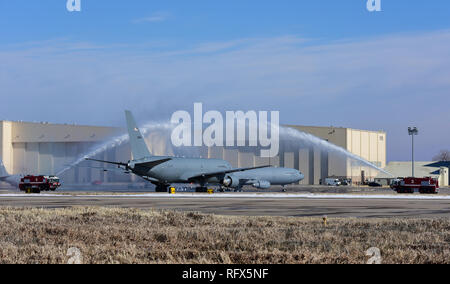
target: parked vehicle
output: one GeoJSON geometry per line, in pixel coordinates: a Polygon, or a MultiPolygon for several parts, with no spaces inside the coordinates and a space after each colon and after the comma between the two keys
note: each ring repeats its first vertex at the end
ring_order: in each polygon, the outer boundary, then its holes
{"type": "Polygon", "coordinates": [[[324,182],[325,185],[332,186],[339,186],[341,185],[341,181],[339,179],[335,178],[326,178],[324,182]]]}
{"type": "Polygon", "coordinates": [[[37,176],[29,175],[22,178],[21,179],[19,185],[19,189],[26,192],[27,193],[39,193],[42,191],[55,191],[58,187],[62,186],[61,185],[59,178],[55,176],[37,176]]]}
{"type": "Polygon", "coordinates": [[[439,184],[436,178],[429,177],[419,178],[409,177],[407,178],[402,178],[396,179],[391,182],[391,188],[398,193],[413,193],[417,191],[422,194],[438,194],[439,184]]]}

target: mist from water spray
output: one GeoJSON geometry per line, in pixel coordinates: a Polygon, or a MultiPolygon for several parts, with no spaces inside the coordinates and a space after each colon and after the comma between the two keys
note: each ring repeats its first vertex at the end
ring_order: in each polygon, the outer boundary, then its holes
{"type": "MultiPolygon", "coordinates": [[[[391,174],[360,157],[346,150],[345,149],[313,135],[290,127],[279,126],[280,140],[284,143],[289,143],[294,147],[299,148],[316,147],[321,150],[336,154],[342,157],[351,159],[351,160],[356,162],[361,166],[366,166],[392,176],[391,174]]],[[[124,134],[113,138],[89,151],[87,154],[82,155],[69,165],[60,171],[55,175],[60,175],[83,162],[87,158],[92,158],[102,153],[120,146],[128,142],[129,138],[128,134],[124,134]]],[[[175,125],[168,122],[150,122],[139,128],[144,136],[153,131],[165,132],[166,138],[170,136],[170,131],[174,129],[175,125]]],[[[199,157],[200,156],[196,150],[197,147],[174,147],[174,151],[179,156],[199,157]]]]}
{"type": "MultiPolygon", "coordinates": [[[[129,137],[128,133],[115,137],[90,150],[85,154],[78,157],[75,161],[68,165],[64,168],[56,173],[58,176],[75,167],[86,160],[86,158],[92,158],[102,153],[120,146],[128,142],[129,141],[129,137]]],[[[169,123],[149,122],[140,128],[141,134],[146,135],[152,131],[169,131],[173,129],[174,125],[169,123]]]]}
{"type": "Polygon", "coordinates": [[[374,169],[378,171],[392,176],[391,174],[357,155],[354,154],[348,151],[343,148],[329,142],[325,140],[308,133],[289,127],[280,126],[280,140],[284,141],[289,140],[297,146],[312,147],[316,147],[329,153],[337,154],[342,157],[348,158],[356,162],[361,166],[366,166],[374,169]]]}

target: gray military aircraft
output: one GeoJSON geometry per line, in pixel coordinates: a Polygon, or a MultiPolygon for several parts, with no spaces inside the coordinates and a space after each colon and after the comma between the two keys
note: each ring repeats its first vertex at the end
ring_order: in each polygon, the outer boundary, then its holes
{"type": "Polygon", "coordinates": [[[22,177],[22,175],[10,175],[7,171],[2,161],[0,161],[0,180],[1,182],[5,182],[15,187],[17,187],[19,184],[22,177]]]}
{"type": "Polygon", "coordinates": [[[301,181],[305,177],[302,173],[294,169],[282,168],[273,168],[269,166],[254,167],[248,168],[233,168],[227,161],[218,159],[186,158],[163,156],[152,156],[138,127],[131,112],[125,110],[128,131],[133,159],[125,163],[99,160],[87,158],[88,160],[111,164],[115,165],[127,173],[133,173],[154,184],[157,192],[167,192],[170,184],[185,183],[191,183],[200,185],[196,188],[196,192],[207,192],[207,185],[218,185],[233,189],[236,191],[241,191],[244,185],[250,185],[257,188],[266,189],[273,185],[281,185],[283,186],[301,181]]]}

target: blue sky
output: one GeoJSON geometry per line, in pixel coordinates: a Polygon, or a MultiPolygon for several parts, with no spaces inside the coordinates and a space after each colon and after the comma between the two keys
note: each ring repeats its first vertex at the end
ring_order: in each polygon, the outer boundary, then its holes
{"type": "Polygon", "coordinates": [[[383,12],[368,13],[365,0],[333,1],[329,0],[255,1],[210,0],[176,1],[129,1],[81,0],[82,11],[69,13],[66,9],[66,0],[38,1],[0,0],[0,96],[7,98],[9,103],[0,105],[1,119],[108,125],[123,125],[122,110],[128,108],[134,110],[141,121],[169,116],[176,109],[191,110],[194,102],[203,102],[206,108],[224,110],[280,110],[281,121],[288,124],[329,125],[388,131],[388,160],[408,160],[410,153],[406,130],[408,125],[417,125],[422,131],[417,143],[418,159],[428,160],[441,149],[449,149],[450,133],[450,2],[443,0],[427,1],[409,0],[381,0],[383,12]]]}
{"type": "Polygon", "coordinates": [[[105,43],[130,42],[139,42],[157,39],[174,39],[183,44],[191,44],[197,42],[231,40],[238,38],[279,36],[289,34],[301,35],[305,37],[332,40],[351,37],[363,37],[381,35],[387,33],[424,31],[449,28],[450,2],[443,0],[426,1],[412,0],[382,0],[382,13],[369,13],[366,9],[366,0],[349,0],[345,1],[327,0],[282,0],[278,1],[268,0],[231,0],[223,1],[199,0],[159,1],[137,0],[130,1],[82,0],[82,13],[70,13],[65,10],[66,0],[36,1],[16,1],[2,0],[0,6],[1,41],[12,43],[66,37],[76,40],[100,41],[105,43]],[[160,21],[144,21],[156,15],[160,15],[160,21]],[[139,19],[144,20],[136,24],[139,19]]]}

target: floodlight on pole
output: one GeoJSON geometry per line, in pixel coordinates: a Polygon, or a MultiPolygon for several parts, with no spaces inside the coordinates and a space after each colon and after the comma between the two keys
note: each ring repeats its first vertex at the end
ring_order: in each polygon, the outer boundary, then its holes
{"type": "Polygon", "coordinates": [[[414,136],[417,135],[418,135],[418,128],[416,127],[408,127],[408,133],[412,138],[412,177],[414,177],[414,145],[414,136]]]}

